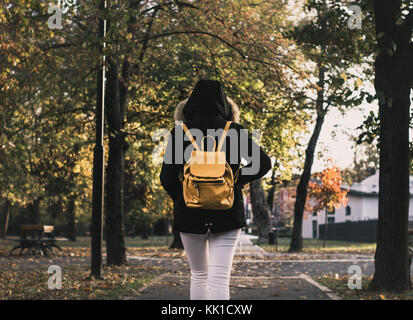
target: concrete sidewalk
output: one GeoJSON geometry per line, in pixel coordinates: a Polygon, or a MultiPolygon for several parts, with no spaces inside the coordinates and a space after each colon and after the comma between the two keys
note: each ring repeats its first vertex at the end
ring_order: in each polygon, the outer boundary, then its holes
{"type": "MultiPolygon", "coordinates": [[[[335,295],[327,288],[322,286],[306,275],[302,274],[301,275],[286,277],[253,277],[235,276],[231,277],[230,288],[230,300],[331,300],[339,300],[340,298],[335,295]]],[[[177,275],[166,273],[161,275],[145,286],[140,289],[137,295],[124,298],[127,300],[189,300],[190,279],[188,275],[177,275]]]]}
{"type": "MultiPolygon", "coordinates": [[[[273,268],[266,270],[268,266],[261,265],[265,260],[248,261],[242,257],[240,262],[239,258],[234,260],[234,271],[231,277],[230,284],[230,300],[338,300],[339,298],[327,288],[321,285],[315,281],[307,274],[296,271],[285,273],[273,268]]],[[[140,289],[137,295],[125,298],[129,300],[189,300],[190,284],[189,268],[185,274],[180,266],[176,270],[172,269],[162,274],[140,289]]],[[[265,251],[260,247],[250,241],[259,237],[242,233],[241,234],[235,253],[236,256],[252,256],[254,259],[265,256],[265,251]]],[[[154,261],[152,262],[166,263],[165,268],[169,263],[167,259],[160,261],[154,261]]],[[[174,265],[177,265],[176,260],[174,265]]]]}
{"type": "Polygon", "coordinates": [[[235,253],[235,255],[248,255],[252,253],[254,254],[258,254],[259,255],[264,253],[265,251],[260,247],[256,245],[254,245],[251,241],[252,239],[256,239],[259,237],[252,235],[246,234],[243,232],[241,232],[240,238],[237,245],[235,253]]]}

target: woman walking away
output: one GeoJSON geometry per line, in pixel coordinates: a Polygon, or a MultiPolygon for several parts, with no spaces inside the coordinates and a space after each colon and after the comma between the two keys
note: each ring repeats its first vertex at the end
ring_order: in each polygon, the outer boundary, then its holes
{"type": "Polygon", "coordinates": [[[245,184],[263,177],[271,168],[270,158],[253,140],[250,134],[239,123],[239,108],[231,99],[226,97],[221,82],[213,80],[199,80],[189,98],[179,103],[175,110],[174,117],[176,121],[168,142],[160,175],[161,184],[174,201],[174,230],[179,231],[191,270],[190,300],[229,300],[229,283],[234,253],[242,228],[246,226],[243,202],[242,189],[245,184]],[[226,161],[224,174],[224,166],[208,166],[209,160],[204,164],[188,166],[189,155],[191,160],[203,158],[210,151],[220,151],[226,161]],[[240,168],[241,158],[247,159],[248,164],[240,168]],[[218,148],[211,150],[213,140],[218,148]],[[215,137],[210,133],[215,132],[215,137]],[[223,199],[222,194],[226,195],[223,199]]]}

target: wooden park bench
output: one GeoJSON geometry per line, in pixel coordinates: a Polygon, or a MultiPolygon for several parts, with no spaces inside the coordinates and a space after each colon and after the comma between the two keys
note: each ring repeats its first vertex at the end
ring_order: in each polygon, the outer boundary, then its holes
{"type": "MultiPolygon", "coordinates": [[[[9,253],[10,256],[16,250],[20,249],[19,255],[23,254],[25,250],[35,255],[37,251],[43,256],[47,256],[49,251],[53,253],[53,248],[56,248],[61,251],[63,250],[56,244],[57,239],[55,238],[53,233],[54,229],[54,226],[46,225],[22,225],[20,238],[14,239],[19,241],[19,245],[15,246],[9,253]]],[[[66,240],[64,239],[58,239],[61,240],[66,240]]]]}

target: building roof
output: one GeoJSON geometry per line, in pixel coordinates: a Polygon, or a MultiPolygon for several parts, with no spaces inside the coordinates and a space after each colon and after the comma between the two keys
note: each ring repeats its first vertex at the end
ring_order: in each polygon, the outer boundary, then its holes
{"type": "MultiPolygon", "coordinates": [[[[368,177],[359,183],[355,183],[350,186],[343,184],[343,189],[350,189],[348,193],[350,195],[368,196],[373,197],[378,197],[379,187],[379,170],[376,170],[376,173],[368,177]]],[[[413,197],[413,177],[411,174],[410,179],[410,196],[413,197]]]]}

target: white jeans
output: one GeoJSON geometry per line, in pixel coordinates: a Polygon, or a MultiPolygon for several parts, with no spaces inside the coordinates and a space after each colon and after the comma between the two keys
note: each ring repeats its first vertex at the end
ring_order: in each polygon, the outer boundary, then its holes
{"type": "Polygon", "coordinates": [[[183,245],[186,252],[191,270],[190,297],[191,300],[229,300],[229,283],[234,253],[240,234],[241,229],[238,229],[209,235],[204,234],[180,233],[183,245]]]}

